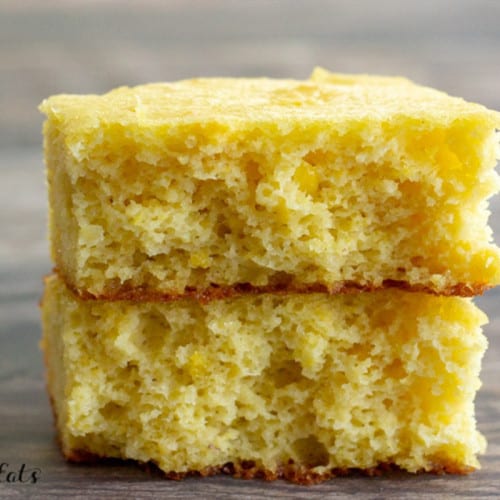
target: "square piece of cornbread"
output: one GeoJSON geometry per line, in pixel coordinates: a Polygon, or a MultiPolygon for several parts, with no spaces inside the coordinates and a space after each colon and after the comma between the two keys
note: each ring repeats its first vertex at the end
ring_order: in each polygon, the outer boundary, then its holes
{"type": "Polygon", "coordinates": [[[485,441],[475,428],[473,399],[480,384],[478,376],[486,341],[480,330],[486,318],[468,299],[389,290],[357,294],[252,294],[204,303],[189,298],[170,302],[141,302],[81,300],[56,276],[48,277],[42,306],[43,338],[49,388],[63,452],[69,460],[92,460],[102,457],[116,457],[154,463],[170,477],[179,478],[188,473],[214,474],[221,471],[245,477],[285,478],[307,484],[358,468],[369,473],[393,466],[412,472],[425,471],[464,473],[478,466],[476,455],[484,450],[485,441]]]}
{"type": "Polygon", "coordinates": [[[202,79],[119,88],[104,95],[57,95],[42,102],[41,109],[47,116],[44,131],[50,201],[52,253],[59,273],[80,296],[140,299],[187,294],[230,295],[242,285],[244,289],[337,292],[354,288],[369,290],[389,286],[447,294],[474,295],[500,282],[500,256],[487,223],[487,198],[499,189],[495,168],[500,114],[400,78],[336,75],[317,69],[310,80],[234,79],[202,79]]]}

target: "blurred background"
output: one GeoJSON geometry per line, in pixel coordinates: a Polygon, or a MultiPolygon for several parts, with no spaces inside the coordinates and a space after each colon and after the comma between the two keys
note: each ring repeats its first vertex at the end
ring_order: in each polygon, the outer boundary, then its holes
{"type": "MultiPolygon", "coordinates": [[[[116,86],[200,76],[260,76],[306,78],[316,64],[337,72],[357,72],[402,75],[500,111],[500,0],[163,0],[119,1],[75,0],[0,0],[0,346],[0,412],[3,419],[21,422],[36,411],[49,421],[50,413],[45,398],[41,355],[38,350],[39,326],[37,303],[42,289],[41,278],[51,269],[46,240],[46,209],[41,132],[42,118],[36,108],[43,98],[56,93],[102,93],[116,86]]],[[[500,356],[500,341],[489,350],[484,367],[485,384],[499,384],[490,380],[500,356]]],[[[489,314],[495,313],[499,294],[491,292],[478,301],[489,314]]],[[[491,222],[498,236],[500,232],[500,203],[494,202],[491,222]]],[[[16,444],[4,428],[0,437],[0,447],[16,444]]],[[[500,332],[499,320],[493,320],[485,332],[489,335],[500,332]]]]}
{"type": "Polygon", "coordinates": [[[316,64],[336,71],[402,74],[425,84],[439,88],[500,110],[500,2],[496,0],[201,0],[158,0],[124,1],[70,0],[66,1],[0,0],[0,148],[39,147],[41,118],[35,108],[43,98],[54,93],[100,93],[120,85],[133,85],[150,81],[173,80],[198,76],[261,76],[306,78],[316,64]]]}

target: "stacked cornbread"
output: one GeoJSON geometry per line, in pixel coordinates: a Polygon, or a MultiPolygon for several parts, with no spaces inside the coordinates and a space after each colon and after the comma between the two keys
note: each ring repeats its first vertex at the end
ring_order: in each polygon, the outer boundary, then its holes
{"type": "Polygon", "coordinates": [[[492,244],[486,200],[500,188],[495,169],[500,114],[400,78],[339,75],[316,69],[310,80],[204,79],[117,89],[103,96],[55,95],[42,103],[50,206],[50,232],[56,273],[47,278],[42,307],[43,341],[50,393],[63,452],[71,460],[117,457],[156,463],[169,477],[226,472],[245,477],[285,478],[307,484],[355,469],[371,472],[394,466],[410,471],[466,472],[478,466],[476,455],[484,450],[485,441],[476,429],[473,402],[478,387],[480,364],[487,343],[480,329],[487,319],[468,298],[500,283],[500,250],[492,244]]]}

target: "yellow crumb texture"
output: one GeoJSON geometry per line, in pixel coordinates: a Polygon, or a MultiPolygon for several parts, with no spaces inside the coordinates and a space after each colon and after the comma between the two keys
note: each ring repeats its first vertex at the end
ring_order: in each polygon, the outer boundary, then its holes
{"type": "Polygon", "coordinates": [[[47,116],[44,129],[51,212],[52,255],[60,272],[72,287],[96,296],[111,295],[117,290],[140,288],[165,293],[182,293],[185,289],[242,283],[258,286],[285,283],[293,285],[322,284],[330,288],[343,281],[380,287],[385,280],[398,280],[440,293],[457,284],[487,288],[500,283],[500,256],[487,223],[487,199],[500,188],[495,168],[500,114],[401,78],[337,75],[318,68],[309,80],[235,79],[201,79],[117,89],[101,96],[56,95],[42,102],[41,109],[47,116]]]}
{"type": "Polygon", "coordinates": [[[473,400],[479,385],[478,373],[486,342],[480,328],[487,318],[467,299],[388,290],[362,294],[330,296],[326,294],[249,295],[202,304],[190,299],[167,303],[81,301],[71,294],[57,276],[48,277],[43,302],[43,342],[48,370],[48,382],[64,451],[69,456],[75,451],[154,462],[165,471],[187,471],[247,459],[272,472],[291,460],[321,473],[335,467],[370,468],[382,463],[392,463],[412,472],[451,464],[459,468],[479,466],[475,455],[484,450],[485,442],[474,426],[473,400]]]}

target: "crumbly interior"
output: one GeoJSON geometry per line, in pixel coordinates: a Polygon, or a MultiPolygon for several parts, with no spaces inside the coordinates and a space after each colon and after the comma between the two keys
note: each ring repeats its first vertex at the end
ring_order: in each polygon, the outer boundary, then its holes
{"type": "Polygon", "coordinates": [[[182,472],[249,459],[270,472],[291,460],[320,474],[334,467],[368,468],[390,462],[412,472],[450,466],[458,470],[479,466],[475,455],[484,451],[485,441],[475,428],[473,400],[480,383],[478,376],[486,341],[479,328],[487,319],[468,299],[387,290],[364,294],[330,296],[326,294],[253,295],[201,304],[193,299],[167,303],[81,301],[69,292],[59,277],[49,277],[43,302],[43,343],[48,366],[48,381],[64,452],[69,456],[77,452],[155,462],[162,470],[182,472]]]}
{"type": "Polygon", "coordinates": [[[137,289],[178,294],[189,288],[203,289],[213,284],[225,286],[246,283],[257,286],[322,284],[330,288],[343,281],[378,287],[388,280],[398,280],[442,293],[459,283],[471,287],[471,294],[500,282],[500,256],[487,223],[487,198],[499,189],[495,172],[498,116],[482,107],[413,84],[405,79],[338,77],[316,71],[312,81],[210,79],[118,89],[104,96],[55,96],[41,106],[49,118],[45,125],[45,145],[50,195],[52,252],[60,272],[74,288],[96,296],[112,296],[121,290],[137,289]]]}

